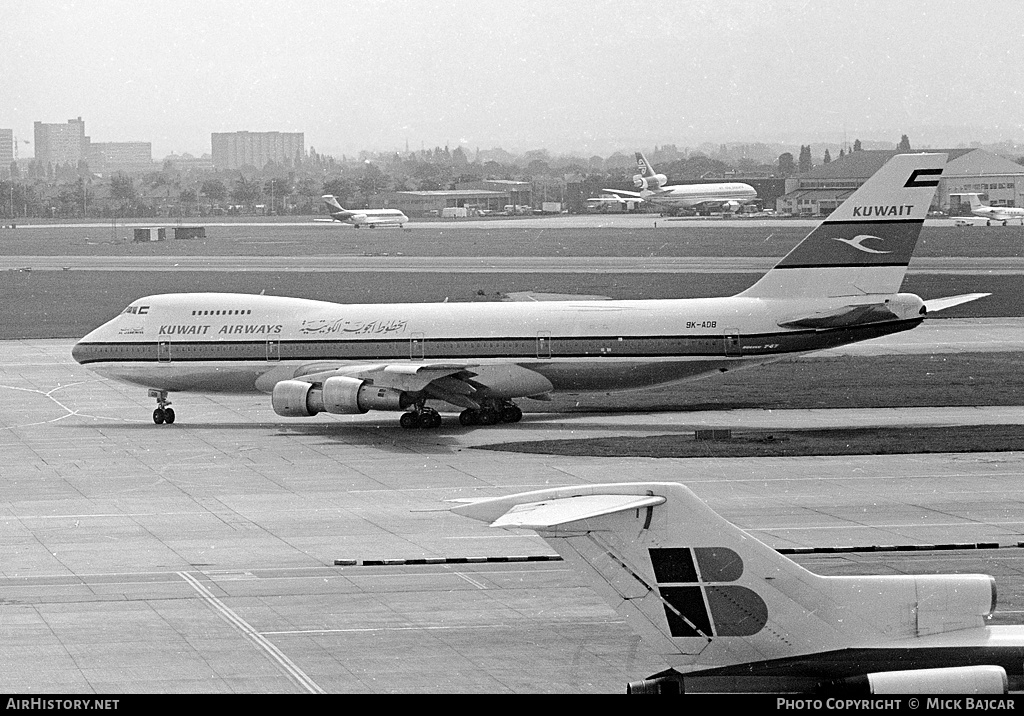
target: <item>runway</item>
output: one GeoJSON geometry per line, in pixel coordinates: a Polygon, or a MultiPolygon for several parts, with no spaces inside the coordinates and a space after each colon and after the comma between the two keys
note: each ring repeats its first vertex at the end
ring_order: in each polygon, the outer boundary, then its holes
{"type": "MultiPolygon", "coordinates": [[[[310,256],[23,256],[0,256],[0,271],[37,270],[58,271],[270,271],[335,272],[360,272],[537,273],[647,273],[670,274],[701,273],[763,273],[779,262],[779,258],[761,257],[537,257],[521,256],[511,257],[493,256],[469,257],[333,255],[310,256]]],[[[916,257],[911,260],[907,273],[1017,275],[1024,274],[1024,257],[916,257]]]]}
{"type": "MultiPolygon", "coordinates": [[[[957,570],[995,573],[1002,598],[996,620],[1019,622],[1023,595],[1018,541],[1024,531],[1022,453],[681,460],[573,458],[492,452],[478,447],[485,443],[571,435],[658,434],[727,419],[738,425],[861,424],[868,420],[920,424],[1024,422],[1022,407],[867,411],[732,411],[647,415],[530,415],[520,424],[473,430],[448,423],[436,431],[402,431],[392,413],[290,420],[274,414],[265,396],[174,396],[179,419],[173,426],[153,426],[146,391],[98,379],[69,359],[70,341],[13,341],[0,344],[0,629],[6,688],[12,692],[110,693],[157,692],[333,693],[464,692],[621,693],[626,683],[663,669],[603,601],[558,562],[365,567],[335,565],[335,560],[356,560],[551,555],[536,536],[500,532],[447,513],[447,500],[564,485],[640,479],[683,481],[715,509],[775,548],[997,542],[1005,549],[938,554],[807,557],[808,567],[825,573],[957,570]]],[[[954,334],[1020,351],[1020,322],[1003,319],[962,323],[936,320],[911,333],[919,350],[958,350],[954,334]]]]}

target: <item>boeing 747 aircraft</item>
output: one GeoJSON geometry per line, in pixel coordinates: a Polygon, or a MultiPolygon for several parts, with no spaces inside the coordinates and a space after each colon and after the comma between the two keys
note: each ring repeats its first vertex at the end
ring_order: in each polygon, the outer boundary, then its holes
{"type": "Polygon", "coordinates": [[[734,211],[745,203],[757,198],[757,193],[752,187],[744,183],[735,182],[665,186],[668,178],[663,174],[657,174],[641,152],[636,152],[636,158],[638,173],[633,178],[634,184],[641,191],[635,192],[622,190],[604,189],[603,191],[640,200],[646,203],[669,210],[717,207],[734,211]]]}
{"type": "Polygon", "coordinates": [[[485,303],[339,304],[294,298],[244,294],[184,293],[149,296],[133,301],[122,313],[81,339],[73,348],[73,359],[104,376],[145,387],[158,402],[152,417],[157,424],[175,421],[167,396],[173,392],[266,392],[279,416],[308,417],[323,412],[342,414],[381,410],[403,411],[402,427],[438,427],[442,418],[427,401],[443,401],[464,408],[459,420],[465,425],[517,422],[523,415],[513,398],[546,398],[550,393],[637,390],[899,332],[918,326],[928,313],[988,295],[972,294],[927,301],[899,290],[946,158],[944,154],[896,155],[754,285],[736,296],[694,299],[485,303]]]}
{"type": "Polygon", "coordinates": [[[327,194],[320,197],[328,205],[331,219],[318,221],[336,221],[352,225],[357,228],[364,226],[374,227],[388,225],[395,225],[402,227],[409,219],[403,212],[397,209],[369,209],[347,210],[342,207],[334,195],[327,194]]]}
{"type": "Polygon", "coordinates": [[[682,484],[639,482],[555,488],[482,500],[466,500],[452,511],[502,528],[535,530],[626,622],[671,668],[628,686],[628,693],[741,692],[880,694],[999,694],[1024,687],[1024,626],[990,626],[985,623],[996,607],[995,581],[988,575],[920,575],[820,576],[809,571],[719,516],[682,484]]]}

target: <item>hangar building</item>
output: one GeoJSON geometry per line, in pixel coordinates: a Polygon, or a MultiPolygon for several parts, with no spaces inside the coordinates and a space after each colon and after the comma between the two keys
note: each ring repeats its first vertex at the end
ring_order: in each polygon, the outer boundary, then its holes
{"type": "MultiPolygon", "coordinates": [[[[946,153],[949,157],[931,208],[956,213],[966,213],[959,208],[959,197],[952,197],[952,207],[950,194],[973,192],[982,194],[982,200],[998,206],[1024,206],[1024,167],[1008,159],[981,149],[958,148],[948,149],[920,150],[946,153]]],[[[849,153],[843,157],[786,180],[786,193],[776,200],[776,209],[780,214],[803,215],[826,215],[836,208],[898,151],[894,150],[866,150],[849,153]]]]}

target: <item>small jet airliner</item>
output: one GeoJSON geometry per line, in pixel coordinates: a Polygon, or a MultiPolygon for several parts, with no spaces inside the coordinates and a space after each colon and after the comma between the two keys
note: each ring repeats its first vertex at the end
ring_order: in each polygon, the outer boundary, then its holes
{"type": "Polygon", "coordinates": [[[757,198],[757,194],[754,188],[744,183],[735,182],[665,186],[668,178],[663,174],[657,174],[641,152],[636,152],[636,161],[639,174],[633,176],[634,185],[641,191],[635,192],[622,190],[604,189],[608,193],[636,199],[652,205],[670,210],[719,207],[725,210],[734,211],[743,204],[757,198]]]}
{"type": "Polygon", "coordinates": [[[979,293],[929,300],[899,290],[947,155],[915,154],[894,157],[760,280],[737,296],[699,299],[465,303],[344,304],[274,296],[216,293],[183,293],[148,296],[131,302],[119,315],[82,338],[73,348],[73,359],[104,376],[145,387],[157,401],[154,423],[174,422],[167,395],[172,392],[270,392],[273,409],[283,417],[310,417],[322,412],[341,414],[382,410],[403,411],[402,427],[438,427],[442,418],[426,401],[442,401],[463,408],[459,421],[466,426],[520,421],[522,412],[512,399],[527,397],[545,400],[549,394],[638,390],[912,329],[922,322],[926,314],[988,295],[979,293]]]}
{"type": "Polygon", "coordinates": [[[328,206],[331,219],[315,221],[342,222],[358,228],[364,226],[370,227],[394,225],[401,227],[410,220],[403,212],[397,209],[371,209],[347,210],[342,207],[334,195],[328,194],[321,197],[328,206]]]}
{"type": "Polygon", "coordinates": [[[1024,626],[987,626],[996,605],[995,581],[988,574],[821,576],[809,571],[719,516],[686,487],[677,483],[639,482],[554,488],[480,500],[463,500],[452,512],[502,528],[535,530],[587,582],[671,668],[627,686],[627,693],[762,692],[874,694],[1003,693],[1024,688],[1024,626]]]}
{"type": "Polygon", "coordinates": [[[990,206],[982,203],[978,193],[965,193],[960,196],[966,196],[969,200],[972,214],[987,219],[986,225],[991,225],[992,221],[1002,221],[1002,225],[1008,225],[1008,220],[1015,219],[1019,219],[1024,227],[1024,208],[990,206]]]}

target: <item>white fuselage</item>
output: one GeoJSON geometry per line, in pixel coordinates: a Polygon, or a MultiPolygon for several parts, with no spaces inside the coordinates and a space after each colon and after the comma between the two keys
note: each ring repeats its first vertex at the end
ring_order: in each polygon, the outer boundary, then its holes
{"type": "Polygon", "coordinates": [[[337,221],[355,226],[396,225],[400,226],[408,221],[408,216],[398,209],[367,209],[365,210],[349,210],[331,213],[332,218],[337,221]]]}
{"type": "Polygon", "coordinates": [[[669,300],[348,305],[254,294],[165,294],[139,299],[119,315],[83,338],[74,348],[74,359],[103,375],[155,389],[204,392],[270,392],[278,381],[337,367],[405,363],[467,366],[495,397],[521,397],[557,391],[578,392],[642,388],[750,364],[763,363],[787,354],[820,349],[912,328],[922,317],[915,315],[881,323],[825,330],[781,328],[778,323],[818,310],[829,310],[850,304],[850,297],[818,300],[737,297],[669,300]]]}
{"type": "Polygon", "coordinates": [[[641,196],[645,201],[655,205],[689,208],[707,203],[743,202],[752,200],[757,197],[756,191],[747,184],[739,183],[719,183],[715,184],[681,185],[663,187],[653,191],[641,192],[641,196]]]}
{"type": "Polygon", "coordinates": [[[1012,219],[1017,220],[1017,219],[1024,220],[1024,208],[1005,207],[982,206],[972,207],[972,214],[984,218],[1003,221],[1012,219]]]}

